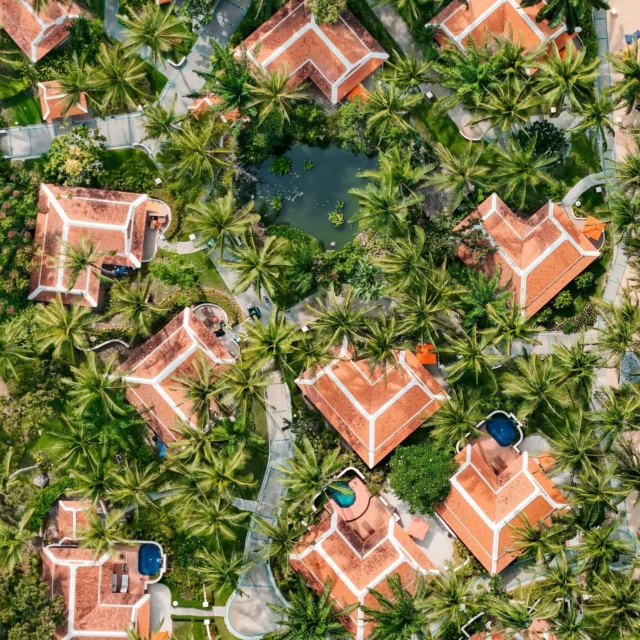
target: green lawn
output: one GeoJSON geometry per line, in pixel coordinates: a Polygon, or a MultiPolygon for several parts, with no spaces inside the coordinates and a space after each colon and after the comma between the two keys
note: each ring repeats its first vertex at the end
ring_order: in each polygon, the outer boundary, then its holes
{"type": "Polygon", "coordinates": [[[22,126],[43,123],[42,114],[38,95],[32,87],[27,89],[0,101],[0,108],[4,113],[10,126],[22,126]]]}
{"type": "Polygon", "coordinates": [[[587,136],[582,135],[571,139],[572,146],[569,155],[558,168],[553,170],[553,177],[559,181],[564,181],[569,188],[576,184],[579,180],[588,175],[602,171],[599,154],[596,147],[595,142],[590,140],[587,136]]]}
{"type": "Polygon", "coordinates": [[[167,77],[146,61],[145,63],[147,76],[150,86],[151,95],[155,96],[159,96],[168,81],[167,77]]]}
{"type": "Polygon", "coordinates": [[[142,161],[155,173],[157,170],[155,165],[147,153],[140,149],[130,148],[125,148],[121,149],[110,149],[105,151],[103,158],[103,166],[107,172],[119,169],[125,164],[134,160],[142,161]]]}
{"type": "Polygon", "coordinates": [[[220,640],[234,640],[237,638],[229,630],[226,626],[223,617],[215,617],[214,620],[216,625],[220,640]]]}
{"type": "Polygon", "coordinates": [[[185,255],[182,256],[185,262],[193,265],[196,269],[200,283],[204,286],[218,289],[228,293],[229,291],[227,287],[209,256],[207,251],[205,250],[199,252],[185,255]]]}
{"type": "Polygon", "coordinates": [[[574,211],[577,215],[585,217],[588,215],[593,215],[596,217],[603,217],[599,210],[605,204],[604,191],[605,187],[603,185],[603,191],[599,193],[596,192],[596,186],[583,193],[580,198],[581,206],[579,207],[574,207],[574,211]]]}
{"type": "Polygon", "coordinates": [[[416,129],[424,139],[432,143],[440,143],[454,153],[461,152],[469,143],[460,133],[457,126],[447,113],[441,114],[435,113],[434,102],[426,99],[420,104],[414,113],[413,123],[416,129]]]}

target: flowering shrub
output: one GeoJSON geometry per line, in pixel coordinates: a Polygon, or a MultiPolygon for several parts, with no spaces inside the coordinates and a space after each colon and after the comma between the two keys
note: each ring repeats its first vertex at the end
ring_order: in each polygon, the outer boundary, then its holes
{"type": "Polygon", "coordinates": [[[6,159],[0,156],[0,239],[0,312],[0,319],[13,314],[27,302],[26,294],[29,284],[29,273],[36,253],[33,244],[34,232],[38,210],[37,203],[37,188],[26,171],[19,170],[6,159]]]}

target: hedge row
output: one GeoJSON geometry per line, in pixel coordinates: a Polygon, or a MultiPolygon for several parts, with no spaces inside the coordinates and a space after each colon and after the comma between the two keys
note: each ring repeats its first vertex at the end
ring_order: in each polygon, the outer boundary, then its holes
{"type": "Polygon", "coordinates": [[[27,529],[35,533],[39,532],[41,526],[50,509],[60,496],[70,489],[74,488],[75,484],[72,478],[67,477],[61,479],[45,488],[37,494],[28,506],[28,509],[33,509],[33,513],[27,524],[27,529]]]}

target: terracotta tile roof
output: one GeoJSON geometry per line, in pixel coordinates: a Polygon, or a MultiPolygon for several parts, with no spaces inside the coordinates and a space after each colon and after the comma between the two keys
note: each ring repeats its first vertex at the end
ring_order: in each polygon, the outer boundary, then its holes
{"type": "Polygon", "coordinates": [[[516,302],[522,306],[528,316],[532,316],[546,304],[586,268],[599,257],[600,253],[594,246],[578,229],[563,210],[551,201],[528,219],[517,217],[494,193],[457,226],[457,230],[478,227],[483,228],[488,242],[498,250],[489,254],[479,263],[474,252],[464,245],[459,246],[458,257],[469,266],[482,268],[489,276],[501,269],[500,283],[513,291],[516,302]]]}
{"type": "Polygon", "coordinates": [[[83,13],[81,8],[73,2],[59,2],[51,0],[37,14],[33,8],[33,3],[26,0],[0,0],[0,23],[7,33],[25,54],[32,63],[36,62],[68,37],[68,24],[83,13]]]}
{"type": "MultiPolygon", "coordinates": [[[[106,640],[126,637],[127,629],[134,628],[146,640],[150,633],[150,596],[146,593],[149,582],[155,582],[162,577],[166,561],[162,549],[163,566],[157,579],[151,580],[139,573],[137,564],[139,547],[144,543],[124,543],[118,546],[113,556],[106,554],[96,559],[93,550],[70,546],[62,540],[65,545],[52,544],[42,548],[43,566],[43,579],[50,587],[49,596],[62,596],[65,603],[65,621],[57,631],[57,637],[61,640],[79,640],[98,637],[106,640]],[[128,575],[128,588],[122,593],[122,577],[128,575]],[[112,584],[114,574],[116,578],[117,591],[113,593],[112,584]],[[124,555],[123,559],[115,557],[120,553],[124,555]]],[[[65,501],[58,504],[58,531],[63,532],[67,524],[68,514],[74,512],[79,514],[85,510],[86,502],[78,501],[65,501]]]]}
{"type": "Polygon", "coordinates": [[[291,0],[245,40],[242,46],[253,63],[269,71],[285,66],[291,76],[291,82],[296,85],[310,78],[333,104],[337,103],[353,90],[358,84],[384,63],[389,56],[348,10],[344,11],[337,23],[330,25],[318,25],[308,8],[308,0],[291,0]]]}
{"type": "MultiPolygon", "coordinates": [[[[365,514],[348,522],[342,519],[338,511],[330,510],[324,512],[319,520],[300,541],[300,545],[291,556],[291,566],[302,574],[311,588],[321,591],[328,577],[332,582],[332,596],[337,606],[344,607],[355,603],[376,606],[376,602],[369,593],[371,588],[384,592],[386,588],[386,577],[398,574],[406,586],[411,585],[418,571],[424,574],[437,572],[435,565],[400,526],[382,501],[378,497],[372,496],[365,514]]],[[[343,619],[343,623],[355,636],[357,640],[362,640],[370,634],[369,625],[365,625],[363,612],[358,609],[343,619]]]]}
{"type": "Polygon", "coordinates": [[[436,381],[423,367],[409,350],[397,352],[398,368],[389,367],[385,377],[379,367],[371,376],[366,360],[354,361],[348,357],[348,351],[345,344],[338,357],[318,372],[307,370],[296,382],[301,391],[315,406],[369,466],[373,467],[394,449],[440,407],[440,403],[446,396],[436,381]]]}
{"type": "MultiPolygon", "coordinates": [[[[221,98],[216,94],[207,94],[197,98],[188,106],[188,110],[196,119],[210,108],[221,104],[221,98]]],[[[225,122],[235,123],[240,117],[240,112],[237,108],[220,114],[221,119],[225,122]]],[[[249,118],[244,116],[243,121],[248,122],[249,118]]]]}
{"type": "Polygon", "coordinates": [[[58,81],[38,82],[38,88],[43,119],[49,122],[60,118],[84,115],[88,114],[86,94],[82,93],[79,101],[76,105],[72,105],[65,114],[64,109],[64,99],[68,96],[62,90],[58,81]]]}
{"type": "Polygon", "coordinates": [[[429,25],[438,25],[440,32],[465,51],[470,38],[477,45],[492,35],[509,37],[512,32],[514,41],[520,41],[525,50],[533,50],[545,41],[555,41],[561,51],[575,35],[568,35],[566,24],[561,23],[553,29],[547,21],[537,22],[536,17],[541,6],[522,7],[519,0],[468,0],[468,8],[459,0],[453,0],[429,22],[429,25]]]}
{"type": "Polygon", "coordinates": [[[122,371],[128,372],[124,379],[134,385],[127,390],[127,398],[147,421],[152,429],[164,443],[174,441],[179,438],[172,429],[178,420],[189,421],[196,427],[197,419],[178,384],[173,378],[182,373],[195,374],[194,365],[199,354],[203,354],[211,364],[212,369],[216,370],[235,361],[222,344],[193,313],[191,309],[186,308],[169,322],[164,328],[136,350],[121,366],[122,371]]]}
{"type": "Polygon", "coordinates": [[[545,520],[557,509],[565,506],[564,498],[534,459],[512,447],[501,447],[491,438],[482,438],[467,445],[455,458],[461,466],[451,479],[451,490],[443,505],[436,506],[436,511],[453,531],[491,574],[499,572],[516,558],[510,551],[513,541],[513,531],[508,525],[518,526],[520,516],[523,512],[533,524],[545,520]]]}
{"type": "Polygon", "coordinates": [[[103,258],[102,263],[140,268],[142,261],[148,201],[147,195],[95,189],[64,187],[41,183],[35,237],[37,245],[42,249],[40,263],[31,275],[29,300],[50,301],[60,292],[65,302],[72,302],[80,296],[82,305],[97,306],[101,281],[93,269],[80,276],[71,291],[68,290],[68,273],[52,263],[58,258],[60,266],[64,261],[61,238],[72,245],[82,237],[91,237],[100,251],[116,251],[115,255],[103,258]]]}
{"type": "Polygon", "coordinates": [[[582,229],[582,233],[587,237],[595,241],[599,241],[606,227],[606,222],[601,221],[593,216],[588,216],[586,220],[582,229]]]}
{"type": "Polygon", "coordinates": [[[61,539],[66,538],[73,540],[77,540],[80,529],[88,524],[86,512],[90,505],[90,501],[67,501],[60,500],[58,503],[58,534],[61,539]]]}

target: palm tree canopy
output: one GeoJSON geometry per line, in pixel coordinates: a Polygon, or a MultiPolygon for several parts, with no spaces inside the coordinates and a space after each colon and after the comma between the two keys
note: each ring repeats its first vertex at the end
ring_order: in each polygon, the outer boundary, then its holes
{"type": "Polygon", "coordinates": [[[307,99],[308,95],[305,87],[301,85],[294,87],[290,86],[289,81],[290,74],[286,66],[282,66],[272,71],[256,70],[254,74],[255,85],[249,87],[249,91],[253,99],[248,106],[258,108],[262,122],[272,113],[276,115],[283,126],[285,122],[289,122],[293,107],[296,102],[307,99]]]}
{"type": "Polygon", "coordinates": [[[153,321],[162,314],[163,310],[150,301],[153,279],[148,275],[143,282],[142,277],[142,272],[138,271],[136,278],[133,282],[124,280],[119,281],[111,290],[110,312],[112,316],[120,314],[126,323],[130,325],[135,334],[145,337],[150,335],[153,321]]]}

